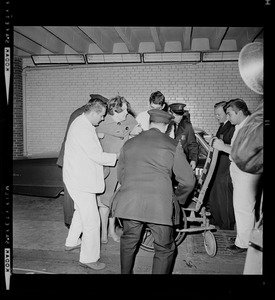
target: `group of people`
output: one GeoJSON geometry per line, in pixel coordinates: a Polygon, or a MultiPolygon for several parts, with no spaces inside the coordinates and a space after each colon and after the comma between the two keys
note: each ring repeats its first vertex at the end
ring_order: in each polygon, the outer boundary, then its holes
{"type": "Polygon", "coordinates": [[[217,118],[221,124],[213,141],[213,147],[219,150],[219,155],[217,165],[213,179],[212,185],[209,192],[209,205],[212,216],[212,222],[217,225],[222,229],[226,229],[233,230],[236,225],[236,238],[233,244],[226,249],[234,253],[241,253],[247,251],[249,244],[250,235],[253,229],[255,222],[255,209],[257,201],[259,201],[259,194],[261,182],[260,175],[246,172],[240,169],[232,158],[231,153],[232,147],[240,129],[248,122],[250,115],[247,105],[244,100],[237,98],[226,102],[220,102],[215,105],[214,110],[217,118]]]}
{"type": "MultiPolygon", "coordinates": [[[[138,114],[136,118],[130,113],[130,103],[123,97],[117,96],[109,100],[100,95],[92,94],[88,103],[73,112],[69,120],[57,163],[63,170],[64,194],[64,221],[69,230],[64,249],[68,251],[80,248],[79,265],[97,270],[103,269],[106,265],[100,260],[100,243],[107,243],[109,237],[120,244],[121,273],[126,274],[133,273],[135,259],[145,224],[150,228],[154,239],[154,253],[152,273],[168,274],[172,272],[176,251],[173,236],[175,191],[173,187],[176,181],[177,187],[176,201],[183,205],[193,190],[196,182],[194,171],[197,165],[199,149],[189,115],[184,103],[175,103],[168,105],[165,101],[165,97],[159,90],[149,96],[149,109],[138,114]],[[116,233],[116,222],[119,218],[123,232],[120,238],[116,233]]],[[[222,229],[233,230],[236,222],[237,235],[235,243],[227,249],[237,254],[244,251],[248,248],[249,236],[254,224],[254,209],[259,179],[257,175],[245,173],[238,168],[230,156],[232,145],[239,130],[250,116],[246,103],[240,99],[234,99],[227,102],[223,101],[214,105],[214,113],[220,125],[212,146],[220,151],[213,179],[209,187],[208,204],[212,217],[211,222],[222,229]]]]}
{"type": "Polygon", "coordinates": [[[180,203],[184,203],[194,187],[195,181],[194,171],[198,154],[198,147],[191,123],[184,119],[185,109],[183,104],[177,104],[167,107],[164,95],[158,91],[151,94],[149,99],[150,109],[139,115],[135,118],[130,112],[130,103],[123,97],[117,96],[109,100],[100,95],[92,94],[89,102],[72,113],[69,120],[57,163],[62,169],[64,188],[64,221],[69,230],[65,245],[65,250],[69,251],[80,248],[80,256],[79,261],[81,266],[99,270],[104,268],[105,264],[100,261],[100,243],[107,243],[110,236],[114,241],[121,243],[121,273],[131,273],[143,226],[145,223],[151,228],[155,242],[155,256],[153,266],[153,273],[171,273],[175,255],[175,246],[173,238],[173,207],[175,203],[172,179],[172,175],[180,186],[180,203]],[[116,233],[116,221],[118,217],[124,231],[120,238],[116,233]],[[129,159],[127,146],[131,146],[129,159]],[[140,224],[138,231],[136,222],[140,224]],[[134,212],[135,218],[130,217],[134,212]],[[183,125],[183,120],[188,125],[183,125]],[[123,200],[126,196],[127,201],[123,200]]]}

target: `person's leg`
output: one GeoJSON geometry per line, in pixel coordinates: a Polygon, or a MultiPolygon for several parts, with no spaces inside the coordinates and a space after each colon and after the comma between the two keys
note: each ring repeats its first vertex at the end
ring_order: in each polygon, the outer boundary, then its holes
{"type": "Polygon", "coordinates": [[[74,202],[69,193],[67,189],[65,184],[63,182],[64,189],[63,204],[64,222],[66,227],[69,228],[71,224],[74,212],[74,202]]]}
{"type": "MultiPolygon", "coordinates": [[[[83,232],[82,239],[80,255],[79,259],[80,263],[90,263],[97,262],[100,257],[100,218],[95,194],[89,193],[68,189],[70,193],[76,204],[76,208],[79,213],[79,217],[82,225],[83,232]]],[[[74,227],[74,217],[71,226],[73,230],[74,227]]]]}
{"type": "Polygon", "coordinates": [[[233,188],[230,174],[228,169],[228,172],[221,175],[223,176],[219,179],[219,187],[218,187],[220,191],[217,200],[219,204],[219,210],[221,222],[220,227],[220,229],[225,230],[234,230],[235,219],[234,215],[233,204],[233,188]]]}
{"type": "Polygon", "coordinates": [[[211,187],[211,189],[209,195],[209,199],[208,204],[209,202],[209,208],[211,215],[211,224],[213,224],[220,227],[222,226],[222,221],[220,213],[220,207],[219,198],[220,198],[223,191],[220,187],[221,187],[221,185],[219,181],[220,178],[215,178],[215,179],[211,187]]]}
{"type": "Polygon", "coordinates": [[[175,252],[176,248],[173,236],[173,226],[154,224],[147,224],[151,231],[154,238],[154,244],[155,254],[153,259],[152,274],[171,274],[173,268],[175,256],[175,252]]]}
{"type": "Polygon", "coordinates": [[[122,274],[132,274],[133,272],[134,264],[136,255],[138,250],[138,246],[141,236],[142,229],[143,227],[143,223],[138,221],[122,219],[123,229],[123,233],[121,237],[120,248],[121,275],[122,274]]]}
{"type": "MultiPolygon", "coordinates": [[[[66,239],[65,246],[68,247],[74,247],[80,244],[81,242],[80,238],[79,238],[81,234],[83,229],[80,215],[79,208],[76,202],[75,203],[75,209],[73,214],[72,221],[70,225],[68,235],[66,239]]],[[[67,189],[67,192],[69,195],[68,191],[67,189]]]]}
{"type": "Polygon", "coordinates": [[[99,206],[99,210],[101,219],[101,242],[103,243],[107,243],[108,241],[108,224],[109,208],[105,206],[99,206]]]}
{"type": "Polygon", "coordinates": [[[111,217],[110,219],[109,217],[108,235],[109,237],[113,237],[112,238],[115,242],[119,242],[120,241],[120,237],[116,234],[115,217],[111,217]]]}
{"type": "Polygon", "coordinates": [[[75,209],[73,217],[66,240],[65,245],[67,247],[74,247],[80,244],[81,244],[80,234],[82,233],[82,225],[79,210],[77,204],[75,209]]]}
{"type": "Polygon", "coordinates": [[[232,178],[233,186],[233,202],[236,221],[237,234],[235,242],[235,245],[240,248],[248,248],[250,234],[254,226],[255,220],[255,207],[256,197],[259,179],[259,176],[243,172],[234,165],[230,166],[230,173],[232,178]]]}
{"type": "Polygon", "coordinates": [[[235,217],[233,203],[233,186],[229,170],[226,179],[227,177],[227,211],[228,225],[228,229],[230,230],[234,230],[235,222],[235,217]]]}

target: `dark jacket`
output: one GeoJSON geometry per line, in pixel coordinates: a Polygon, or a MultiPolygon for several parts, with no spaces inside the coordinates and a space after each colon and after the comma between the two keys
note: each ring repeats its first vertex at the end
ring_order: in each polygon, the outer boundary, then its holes
{"type": "Polygon", "coordinates": [[[184,202],[192,191],[195,183],[195,178],[192,169],[187,161],[180,144],[175,140],[171,138],[157,129],[151,128],[126,142],[122,148],[118,163],[118,179],[121,185],[120,188],[113,198],[112,209],[112,215],[119,218],[130,219],[159,224],[172,225],[173,208],[173,204],[172,200],[173,192],[171,177],[173,172],[175,175],[175,179],[182,185],[184,196],[180,198],[184,202]]]}
{"type": "MultiPolygon", "coordinates": [[[[220,126],[215,136],[221,139],[222,139],[225,144],[229,144],[230,145],[235,129],[235,125],[232,125],[231,122],[227,121],[223,126],[220,126]]],[[[216,164],[216,168],[215,172],[217,172],[220,174],[224,173],[229,172],[229,164],[230,166],[229,154],[225,152],[221,151],[219,151],[217,160],[216,164]]]]}
{"type": "MultiPolygon", "coordinates": [[[[185,153],[187,157],[188,161],[193,161],[197,162],[198,158],[198,152],[199,150],[194,131],[191,123],[185,120],[182,120],[179,124],[176,131],[175,135],[175,139],[178,141],[180,140],[185,153]]],[[[175,123],[173,120],[168,126],[166,133],[167,134],[169,135],[171,131],[174,127],[175,123]]]]}

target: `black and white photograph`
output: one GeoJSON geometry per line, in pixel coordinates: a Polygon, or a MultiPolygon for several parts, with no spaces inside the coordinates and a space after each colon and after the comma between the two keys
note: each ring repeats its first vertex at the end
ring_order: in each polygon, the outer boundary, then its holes
{"type": "MultiPolygon", "coordinates": [[[[143,20],[136,22],[118,20],[114,17],[105,22],[99,17],[90,22],[77,17],[75,21],[51,21],[51,15],[39,21],[39,14],[32,20],[16,19],[18,12],[15,5],[3,0],[1,39],[2,61],[1,94],[1,255],[4,259],[1,274],[1,290],[62,289],[79,280],[82,285],[91,282],[108,295],[123,296],[122,287],[124,281],[139,291],[145,284],[148,294],[162,294],[160,286],[167,282],[172,295],[184,295],[179,286],[185,282],[194,288],[196,278],[204,289],[220,291],[220,296],[235,295],[235,284],[256,287],[258,293],[266,283],[263,246],[264,158],[264,136],[269,132],[270,118],[264,102],[264,81],[265,49],[270,35],[261,11],[260,21],[224,22],[198,22],[194,20],[161,23],[143,20]]],[[[262,6],[267,12],[272,1],[262,1],[262,6]]],[[[45,4],[37,2],[34,10],[43,10],[45,4]]],[[[247,295],[255,293],[250,289],[247,295]]]]}

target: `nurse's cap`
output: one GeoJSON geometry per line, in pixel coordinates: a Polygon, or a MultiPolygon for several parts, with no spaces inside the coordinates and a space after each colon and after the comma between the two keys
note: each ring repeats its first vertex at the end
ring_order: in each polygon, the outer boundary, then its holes
{"type": "Polygon", "coordinates": [[[152,109],[148,111],[148,112],[150,116],[150,122],[160,123],[164,123],[166,124],[170,123],[171,120],[174,119],[174,116],[169,113],[162,110],[156,109],[152,109]]]}
{"type": "Polygon", "coordinates": [[[174,113],[179,115],[183,115],[185,111],[184,109],[186,105],[187,104],[179,103],[175,103],[171,104],[168,106],[170,110],[174,113]]]}

